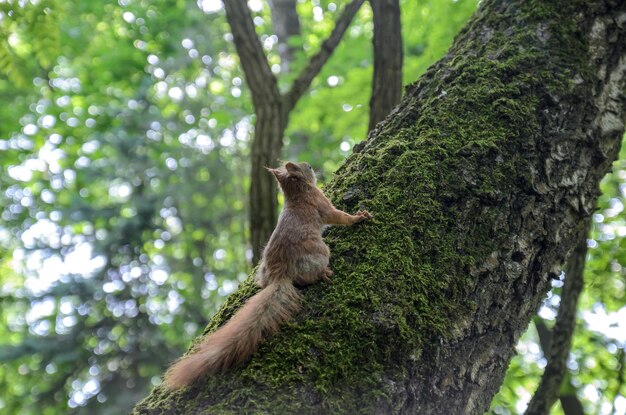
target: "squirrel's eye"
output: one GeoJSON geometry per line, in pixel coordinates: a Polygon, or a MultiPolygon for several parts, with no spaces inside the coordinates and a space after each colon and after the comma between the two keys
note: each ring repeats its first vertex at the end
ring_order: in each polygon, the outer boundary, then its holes
{"type": "Polygon", "coordinates": [[[312,169],[311,165],[307,163],[307,166],[309,170],[313,170],[312,169]]]}

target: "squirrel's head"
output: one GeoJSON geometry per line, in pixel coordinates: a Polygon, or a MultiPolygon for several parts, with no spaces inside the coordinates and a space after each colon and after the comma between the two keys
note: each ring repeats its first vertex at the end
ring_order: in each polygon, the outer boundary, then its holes
{"type": "Polygon", "coordinates": [[[282,190],[285,191],[288,187],[300,188],[304,185],[315,186],[317,179],[314,171],[309,163],[303,162],[298,163],[286,162],[284,166],[275,169],[267,168],[276,178],[282,190]]]}

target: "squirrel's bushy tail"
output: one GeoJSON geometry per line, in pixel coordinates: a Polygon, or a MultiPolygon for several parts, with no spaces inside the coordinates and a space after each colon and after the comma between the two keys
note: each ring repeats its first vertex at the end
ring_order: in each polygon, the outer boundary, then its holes
{"type": "Polygon", "coordinates": [[[166,371],[164,383],[168,389],[173,390],[192,384],[202,376],[219,372],[247,360],[254,352],[265,337],[275,334],[281,325],[290,320],[300,307],[300,294],[290,281],[281,281],[269,285],[249,299],[226,324],[207,336],[195,349],[192,353],[179,359],[166,371]]]}

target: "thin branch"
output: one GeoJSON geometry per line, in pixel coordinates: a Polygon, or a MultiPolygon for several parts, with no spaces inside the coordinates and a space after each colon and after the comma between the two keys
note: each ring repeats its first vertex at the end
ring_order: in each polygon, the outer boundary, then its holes
{"type": "Polygon", "coordinates": [[[290,89],[284,96],[284,109],[287,114],[294,108],[298,101],[309,87],[312,81],[317,75],[328,60],[341,40],[345,32],[349,26],[353,18],[365,0],[354,0],[346,6],[341,15],[337,20],[334,29],[327,39],[323,42],[318,53],[311,58],[308,64],[300,73],[293,83],[290,89]]]}
{"type": "Polygon", "coordinates": [[[226,0],[223,2],[226,12],[227,19],[233,35],[234,42],[243,70],[245,74],[247,83],[251,91],[253,102],[256,107],[262,103],[272,99],[279,100],[280,96],[277,85],[277,79],[271,71],[267,58],[254,28],[254,24],[246,0],[226,0]]]}
{"type": "Polygon", "coordinates": [[[543,352],[547,359],[547,364],[540,383],[526,411],[526,415],[541,415],[549,413],[550,408],[559,397],[562,383],[566,370],[566,361],[569,355],[573,333],[575,328],[576,314],[578,299],[583,287],[583,274],[587,249],[587,239],[589,224],[587,219],[580,233],[580,239],[568,262],[565,275],[565,280],[561,296],[561,300],[555,326],[552,333],[550,344],[543,352]]]}
{"type": "MultiPolygon", "coordinates": [[[[569,380],[569,389],[573,390],[573,393],[565,393],[561,392],[559,399],[562,409],[565,415],[584,415],[584,410],[580,401],[575,392],[577,388],[569,380]]],[[[536,317],[534,323],[539,336],[540,347],[546,355],[548,350],[550,350],[552,342],[552,333],[542,318],[536,317]]]]}
{"type": "Polygon", "coordinates": [[[370,0],[373,13],[374,33],[373,39],[374,57],[374,72],[372,82],[372,92],[370,100],[370,113],[368,131],[373,130],[378,122],[382,121],[400,101],[402,93],[402,73],[403,51],[399,0],[370,0]]]}
{"type": "Polygon", "coordinates": [[[581,402],[575,393],[569,394],[562,394],[558,397],[563,411],[565,415],[585,415],[584,409],[581,402]]]}

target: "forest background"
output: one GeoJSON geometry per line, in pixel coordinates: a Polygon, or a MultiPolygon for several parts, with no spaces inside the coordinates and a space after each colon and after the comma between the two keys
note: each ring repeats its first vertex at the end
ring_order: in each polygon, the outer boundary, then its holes
{"type": "MultiPolygon", "coordinates": [[[[42,0],[0,2],[0,319],[0,412],[14,414],[119,414],[127,412],[157,384],[167,363],[182,354],[223,300],[252,270],[248,225],[251,143],[255,122],[252,103],[221,2],[212,0],[194,2],[157,0],[81,1],[42,0]]],[[[623,211],[626,197],[626,154],[624,150],[604,182],[589,239],[585,281],[563,393],[574,396],[589,414],[626,414],[626,297],[626,222],[623,211]]],[[[372,47],[372,11],[367,3],[361,7],[336,50],[290,116],[282,158],[308,161],[319,171],[322,185],[356,144],[366,138],[373,66],[372,47]]],[[[475,0],[400,1],[404,47],[403,84],[414,80],[446,52],[454,37],[478,5],[475,0]]],[[[281,88],[285,88],[331,32],[343,4],[326,1],[298,1],[301,34],[291,38],[290,45],[296,52],[288,68],[282,67],[268,3],[258,0],[248,1],[262,45],[281,88]]],[[[518,353],[490,410],[499,414],[523,413],[538,383],[546,363],[534,323],[518,344],[518,353]]],[[[535,322],[552,326],[559,305],[562,282],[557,280],[535,322]]],[[[552,413],[564,413],[557,403],[552,413]]]]}

